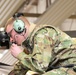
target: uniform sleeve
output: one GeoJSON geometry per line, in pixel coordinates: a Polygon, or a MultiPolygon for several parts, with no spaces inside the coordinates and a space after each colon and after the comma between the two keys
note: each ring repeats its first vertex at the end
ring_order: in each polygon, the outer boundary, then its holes
{"type": "Polygon", "coordinates": [[[28,55],[23,52],[18,55],[18,59],[20,60],[23,65],[29,68],[34,71],[41,72],[39,73],[44,73],[47,68],[50,61],[52,61],[52,57],[53,57],[52,53],[52,49],[54,41],[53,39],[55,39],[56,34],[55,30],[48,28],[44,28],[46,29],[43,29],[36,33],[36,35],[34,37],[33,42],[34,46],[33,49],[33,53],[28,55]]]}
{"type": "Polygon", "coordinates": [[[57,51],[62,48],[66,48],[70,46],[71,45],[71,41],[69,36],[60,31],[55,32],[57,31],[52,28],[45,28],[41,30],[40,30],[34,35],[33,40],[32,40],[34,45],[32,46],[34,46],[33,49],[33,53],[28,55],[23,52],[18,55],[18,58],[22,64],[33,71],[39,72],[41,74],[45,73],[45,72],[47,69],[50,62],[52,62],[55,56],[53,53],[54,48],[56,52],[57,51]],[[57,44],[56,44],[57,40],[58,41],[63,43],[57,44]],[[55,48],[55,43],[56,45],[57,48],[55,48]]]}

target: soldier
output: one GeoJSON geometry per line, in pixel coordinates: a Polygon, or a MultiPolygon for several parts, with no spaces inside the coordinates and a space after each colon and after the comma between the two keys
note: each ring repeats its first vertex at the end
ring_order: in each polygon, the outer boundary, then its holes
{"type": "Polygon", "coordinates": [[[36,25],[29,22],[28,21],[23,15],[24,14],[17,14],[15,15],[7,21],[6,25],[5,30],[8,34],[10,37],[10,42],[12,42],[13,43],[10,48],[11,53],[14,57],[18,59],[19,61],[16,65],[14,69],[9,75],[76,75],[75,69],[76,59],[76,41],[74,40],[69,36],[60,30],[56,28],[51,25],[40,25],[36,26],[36,25]],[[20,50],[22,49],[18,46],[22,46],[24,49],[25,50],[20,50]]]}

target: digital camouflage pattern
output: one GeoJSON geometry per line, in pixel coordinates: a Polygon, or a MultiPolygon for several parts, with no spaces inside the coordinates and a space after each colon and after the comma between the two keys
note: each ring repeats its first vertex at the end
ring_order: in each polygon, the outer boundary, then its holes
{"type": "Polygon", "coordinates": [[[26,75],[25,73],[29,70],[39,73],[38,75],[76,75],[75,70],[74,71],[75,67],[67,68],[61,67],[56,69],[52,69],[52,70],[46,72],[47,68],[48,70],[49,65],[56,67],[57,66],[62,66],[72,64],[76,64],[76,40],[74,40],[69,36],[60,30],[50,25],[39,25],[41,26],[37,26],[31,34],[27,39],[27,40],[24,41],[22,45],[26,47],[25,48],[29,51],[29,54],[26,54],[23,52],[18,55],[18,59],[20,60],[19,65],[17,64],[15,67],[16,75],[26,75]]]}

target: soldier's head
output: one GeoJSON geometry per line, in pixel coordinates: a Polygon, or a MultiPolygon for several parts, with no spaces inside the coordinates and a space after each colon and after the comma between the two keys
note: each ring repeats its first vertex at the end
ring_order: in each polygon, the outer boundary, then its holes
{"type": "Polygon", "coordinates": [[[17,14],[16,14],[8,20],[5,26],[5,30],[10,37],[10,42],[17,43],[15,44],[21,45],[21,44],[28,36],[30,23],[28,21],[23,15],[24,14],[19,13],[17,14]]]}

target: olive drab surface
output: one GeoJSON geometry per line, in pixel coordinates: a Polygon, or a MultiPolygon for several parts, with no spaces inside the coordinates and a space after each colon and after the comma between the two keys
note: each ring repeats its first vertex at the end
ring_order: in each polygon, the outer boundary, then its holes
{"type": "Polygon", "coordinates": [[[22,45],[25,46],[25,50],[26,48],[29,52],[29,54],[26,54],[23,52],[18,55],[18,59],[20,60],[19,64],[16,65],[14,71],[16,71],[16,75],[25,75],[25,72],[26,74],[28,70],[30,70],[38,73],[38,75],[76,75],[75,68],[76,70],[75,66],[69,68],[67,67],[68,68],[62,67],[60,67],[56,69],[51,69],[48,71],[46,70],[50,67],[48,66],[52,66],[54,67],[67,65],[72,64],[76,64],[76,39],[75,41],[69,36],[60,30],[50,25],[41,25],[37,26],[29,36],[23,43],[22,45]]]}

